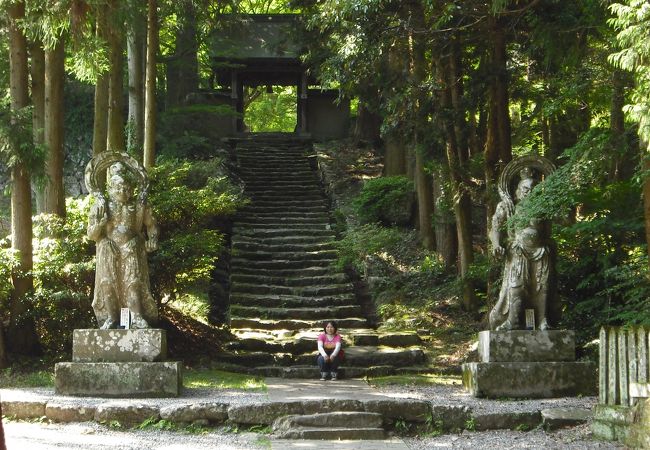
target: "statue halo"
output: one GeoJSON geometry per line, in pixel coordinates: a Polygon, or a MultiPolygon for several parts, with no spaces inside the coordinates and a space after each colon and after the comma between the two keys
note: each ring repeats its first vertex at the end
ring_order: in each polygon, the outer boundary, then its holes
{"type": "Polygon", "coordinates": [[[149,184],[144,167],[135,159],[129,155],[123,152],[110,151],[108,152],[103,152],[93,157],[88,163],[85,170],[84,179],[87,190],[94,196],[99,198],[103,198],[103,186],[101,186],[101,179],[111,165],[117,162],[121,162],[137,177],[140,201],[144,202],[148,194],[149,188],[149,184]]]}
{"type": "Polygon", "coordinates": [[[521,169],[531,168],[536,170],[546,177],[552,173],[555,169],[555,165],[548,159],[542,156],[533,154],[518,157],[510,161],[504,168],[499,178],[498,187],[499,195],[502,200],[512,204],[513,197],[510,191],[511,184],[514,179],[519,176],[521,169]]]}

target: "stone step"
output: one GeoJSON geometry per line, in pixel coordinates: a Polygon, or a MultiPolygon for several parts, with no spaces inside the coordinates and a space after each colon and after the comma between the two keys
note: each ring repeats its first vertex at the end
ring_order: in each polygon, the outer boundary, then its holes
{"type": "Polygon", "coordinates": [[[232,253],[239,258],[248,259],[255,261],[287,260],[294,261],[330,259],[331,260],[336,258],[339,253],[335,250],[319,250],[306,252],[266,251],[261,250],[257,251],[242,250],[232,253]]]}
{"type": "Polygon", "coordinates": [[[254,233],[238,235],[233,238],[233,242],[254,244],[257,243],[266,243],[270,245],[314,244],[332,242],[332,239],[325,239],[320,236],[314,236],[310,235],[309,231],[327,231],[314,228],[310,230],[302,227],[295,230],[300,234],[296,235],[274,236],[270,237],[266,236],[258,236],[254,233]]]}
{"type": "Polygon", "coordinates": [[[333,267],[335,260],[322,259],[320,260],[311,260],[293,261],[285,260],[263,261],[253,261],[241,258],[233,258],[231,262],[232,270],[236,271],[238,267],[244,266],[259,269],[280,269],[284,268],[299,269],[317,266],[326,267],[333,267]]]}
{"type": "Polygon", "coordinates": [[[248,237],[265,238],[281,237],[296,238],[305,237],[299,235],[302,234],[314,238],[319,238],[322,240],[334,240],[335,234],[333,230],[316,230],[307,228],[301,229],[288,229],[267,227],[259,226],[261,227],[239,230],[235,230],[234,234],[234,238],[247,236],[248,237]]]}
{"type": "Polygon", "coordinates": [[[321,202],[326,201],[325,197],[321,191],[303,192],[305,191],[283,192],[270,191],[260,191],[252,193],[248,193],[248,197],[252,198],[253,202],[262,201],[275,202],[275,203],[287,201],[308,201],[321,202]]]}
{"type": "MultiPolygon", "coordinates": [[[[296,230],[298,235],[306,235],[305,230],[326,231],[331,231],[332,227],[330,223],[273,223],[273,222],[262,224],[250,221],[237,221],[233,224],[235,229],[238,229],[244,233],[248,230],[262,228],[269,229],[280,228],[288,230],[296,230]]],[[[261,240],[256,240],[256,244],[263,244],[265,239],[261,240]]],[[[288,237],[295,237],[292,235],[288,235],[288,237]]],[[[323,241],[320,239],[316,241],[323,241]]]]}
{"type": "Polygon", "coordinates": [[[312,186],[304,187],[300,188],[288,186],[282,186],[271,188],[269,186],[251,187],[246,186],[244,191],[245,195],[253,198],[253,200],[260,196],[268,196],[269,194],[273,196],[292,199],[300,199],[308,196],[313,197],[320,195],[323,199],[322,189],[318,186],[314,185],[312,186]]]}
{"type": "MultiPolygon", "coordinates": [[[[413,366],[422,364],[425,360],[425,355],[422,348],[414,346],[406,348],[396,348],[381,346],[350,346],[344,345],[345,353],[345,360],[342,364],[361,367],[382,366],[387,365],[397,367],[413,366]]],[[[312,354],[295,355],[294,360],[296,364],[312,364],[314,358],[312,354]]],[[[342,322],[338,319],[337,323],[342,322]]],[[[348,337],[343,336],[344,340],[348,337]]]]}
{"type": "Polygon", "coordinates": [[[315,307],[283,308],[268,308],[253,306],[243,306],[231,304],[230,310],[232,315],[243,318],[287,319],[306,320],[313,320],[329,318],[341,319],[342,318],[359,316],[361,313],[360,307],[356,305],[334,306],[321,308],[315,307]]]}
{"type": "MultiPolygon", "coordinates": [[[[250,371],[258,376],[294,379],[317,379],[320,375],[319,369],[316,363],[316,354],[314,353],[309,365],[287,365],[283,366],[261,365],[254,366],[249,364],[241,364],[254,368],[250,371]]],[[[375,366],[367,367],[345,365],[339,367],[338,374],[340,378],[362,378],[369,375],[378,376],[393,375],[400,372],[393,366],[375,366]]]]}
{"type": "Polygon", "coordinates": [[[317,328],[322,328],[324,322],[328,320],[336,320],[340,328],[367,328],[367,323],[365,318],[352,318],[336,319],[332,317],[323,318],[322,320],[284,320],[258,319],[246,318],[233,316],[231,319],[231,328],[241,328],[267,330],[279,330],[283,329],[290,330],[295,330],[317,328]]]}
{"type": "Polygon", "coordinates": [[[285,307],[289,308],[307,305],[314,307],[331,307],[344,305],[355,304],[356,299],[353,293],[342,294],[307,298],[297,295],[268,295],[237,293],[230,293],[230,299],[231,305],[237,305],[263,307],[285,307]]]}
{"type": "Polygon", "coordinates": [[[291,179],[296,180],[303,179],[312,183],[318,183],[320,179],[316,173],[310,168],[297,169],[295,168],[284,169],[280,168],[263,168],[256,169],[244,168],[242,167],[237,170],[238,175],[245,181],[264,180],[273,181],[285,179],[291,179]]]}
{"type": "Polygon", "coordinates": [[[258,181],[262,182],[266,181],[273,182],[284,180],[292,180],[294,181],[303,180],[307,183],[319,184],[319,178],[311,168],[297,168],[293,167],[284,169],[280,168],[271,168],[268,167],[256,169],[248,168],[239,169],[237,173],[245,183],[258,181]]]}
{"type": "Polygon", "coordinates": [[[293,439],[316,440],[383,440],[385,437],[385,431],[381,428],[345,428],[341,427],[321,428],[305,428],[297,428],[281,432],[276,436],[281,439],[293,439]]]}
{"type": "Polygon", "coordinates": [[[283,277],[263,276],[251,274],[238,274],[236,273],[231,275],[230,279],[231,283],[258,283],[266,285],[277,285],[290,287],[295,286],[303,286],[346,283],[349,281],[346,275],[342,273],[337,273],[314,277],[312,276],[307,277],[303,276],[297,277],[283,277]]]}
{"type": "Polygon", "coordinates": [[[295,206],[316,205],[322,205],[327,207],[327,201],[323,198],[315,201],[311,199],[297,199],[293,198],[286,200],[281,201],[277,199],[264,199],[260,200],[256,199],[250,204],[258,207],[273,206],[285,206],[290,209],[295,206]]]}
{"type": "Polygon", "coordinates": [[[316,216],[308,216],[302,217],[295,215],[286,217],[282,217],[282,214],[274,212],[273,215],[265,216],[257,216],[250,214],[240,216],[234,219],[235,228],[246,225],[253,228],[256,225],[274,226],[281,227],[285,224],[289,224],[293,225],[302,224],[318,225],[325,226],[330,224],[330,220],[325,214],[321,213],[316,216]]]}
{"type": "Polygon", "coordinates": [[[262,188],[262,189],[270,187],[275,188],[279,188],[288,187],[297,189],[310,188],[308,187],[318,186],[318,180],[315,176],[311,179],[306,181],[298,180],[286,177],[281,178],[270,181],[266,180],[260,180],[259,177],[253,176],[245,183],[247,188],[249,187],[256,188],[262,188]]]}
{"type": "Polygon", "coordinates": [[[256,250],[273,252],[276,251],[292,251],[305,252],[321,250],[333,250],[337,247],[331,242],[325,242],[301,244],[267,244],[263,242],[254,242],[256,243],[236,241],[232,245],[233,252],[244,251],[252,251],[256,250]]]}
{"type": "Polygon", "coordinates": [[[382,415],[378,413],[350,411],[336,411],[332,412],[300,415],[289,415],[276,419],[273,425],[274,431],[284,431],[299,427],[336,427],[359,428],[381,428],[383,420],[382,415]]]}
{"type": "Polygon", "coordinates": [[[264,269],[238,266],[230,273],[239,274],[258,274],[264,276],[276,276],[280,277],[293,276],[320,276],[332,273],[332,268],[328,267],[321,267],[317,266],[297,268],[290,268],[264,269]]]}
{"type": "Polygon", "coordinates": [[[278,220],[299,219],[307,218],[312,219],[320,219],[329,220],[328,208],[324,205],[304,204],[306,205],[291,205],[279,204],[276,202],[271,204],[263,205],[253,203],[239,211],[235,217],[235,220],[242,218],[251,220],[260,219],[274,219],[278,220]]]}
{"type": "MultiPolygon", "coordinates": [[[[231,284],[231,291],[233,294],[238,293],[260,294],[279,295],[292,295],[308,297],[320,297],[330,295],[345,294],[353,291],[353,285],[350,283],[346,283],[330,285],[317,285],[290,287],[284,286],[255,284],[241,283],[237,282],[231,284]]],[[[260,262],[256,262],[258,265],[260,262]]]]}

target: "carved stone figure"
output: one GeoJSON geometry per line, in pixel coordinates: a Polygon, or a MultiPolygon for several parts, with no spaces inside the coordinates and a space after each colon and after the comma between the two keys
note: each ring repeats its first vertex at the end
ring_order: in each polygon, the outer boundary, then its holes
{"type": "Polygon", "coordinates": [[[549,296],[552,292],[549,286],[553,269],[551,256],[552,242],[550,235],[550,224],[535,218],[524,224],[507,224],[507,243],[503,239],[503,227],[515,213],[520,201],[530,193],[535,185],[540,182],[542,176],[548,176],[554,169],[552,163],[545,158],[535,155],[529,155],[512,160],[504,169],[499,180],[499,194],[501,199],[492,218],[492,225],[489,236],[491,241],[493,254],[498,258],[506,258],[499,298],[489,316],[491,329],[502,330],[525,329],[523,318],[525,309],[534,309],[536,329],[549,330],[549,296]],[[514,187],[514,200],[511,194],[514,187]]]}
{"type": "Polygon", "coordinates": [[[121,308],[128,308],[131,313],[131,328],[148,328],[158,320],[157,306],[150,292],[147,253],[157,249],[158,229],[150,208],[147,204],[148,182],[145,170],[136,160],[123,153],[108,152],[96,156],[87,164],[85,175],[86,186],[95,199],[89,214],[87,235],[96,242],[96,268],[94,298],[92,305],[101,330],[115,328],[119,325],[121,308]],[[107,198],[100,186],[102,175],[106,173],[107,198]]]}

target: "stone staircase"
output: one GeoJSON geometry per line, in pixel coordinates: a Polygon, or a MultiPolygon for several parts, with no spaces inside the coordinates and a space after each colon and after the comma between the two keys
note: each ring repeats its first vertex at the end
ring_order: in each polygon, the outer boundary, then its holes
{"type": "Polygon", "coordinates": [[[245,192],[252,202],[239,212],[233,224],[230,288],[230,329],[238,339],[229,344],[238,364],[254,367],[257,374],[268,376],[311,378],[318,374],[315,363],[316,339],[326,320],[336,320],[344,340],[346,359],[341,372],[343,376],[363,376],[370,370],[392,373],[398,367],[411,366],[425,362],[418,335],[411,333],[379,335],[369,326],[356,297],[353,285],[345,274],[333,266],[338,256],[334,244],[336,236],[331,226],[327,199],[323,193],[313,162],[313,149],[309,140],[290,135],[252,135],[242,138],[232,139],[241,177],[245,184],[245,192]]]}
{"type": "Polygon", "coordinates": [[[302,415],[288,415],[276,419],[273,425],[274,435],[281,439],[335,440],[381,440],[385,438],[385,431],[382,427],[383,417],[380,413],[348,411],[331,412],[302,415]]]}

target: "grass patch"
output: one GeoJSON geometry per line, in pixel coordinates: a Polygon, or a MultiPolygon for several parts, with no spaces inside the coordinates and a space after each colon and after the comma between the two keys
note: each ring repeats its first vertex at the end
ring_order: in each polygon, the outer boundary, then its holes
{"type": "Polygon", "coordinates": [[[188,370],[183,374],[185,388],[209,388],[232,389],[238,389],[252,391],[266,392],[267,386],[262,378],[249,375],[212,369],[200,369],[196,370],[188,370]]]}
{"type": "Polygon", "coordinates": [[[458,385],[462,384],[462,378],[459,376],[431,374],[417,374],[413,375],[396,375],[373,377],[367,379],[368,384],[372,386],[407,385],[405,386],[421,385],[458,385]]]}
{"type": "Polygon", "coordinates": [[[16,371],[11,368],[0,370],[0,387],[5,388],[18,388],[41,387],[54,387],[54,376],[53,371],[39,370],[28,372],[16,371]]]}

